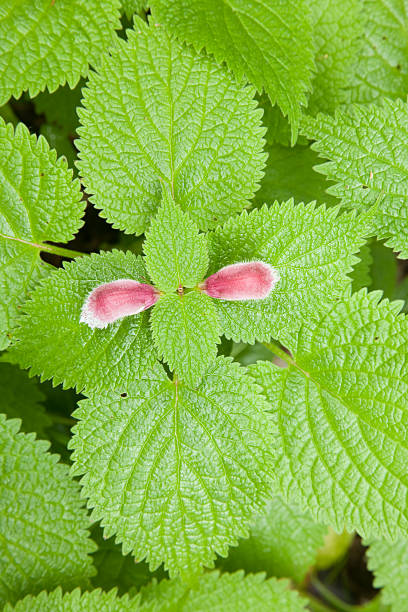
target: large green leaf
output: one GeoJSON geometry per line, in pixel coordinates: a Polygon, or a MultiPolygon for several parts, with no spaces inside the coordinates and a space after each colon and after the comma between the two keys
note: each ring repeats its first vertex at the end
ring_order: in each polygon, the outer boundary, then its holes
{"type": "Polygon", "coordinates": [[[368,567],[375,575],[374,584],[377,588],[382,588],[382,598],[385,603],[391,605],[391,612],[406,612],[408,597],[408,539],[400,539],[395,542],[389,542],[385,540],[375,540],[371,542],[365,542],[370,545],[366,553],[368,560],[368,567]]]}
{"type": "Polygon", "coordinates": [[[240,87],[225,69],[217,66],[209,59],[186,47],[170,36],[163,27],[150,25],[137,18],[134,30],[127,31],[128,41],[118,40],[110,55],[105,57],[97,73],[90,74],[88,89],[84,90],[84,108],[79,111],[82,126],[79,130],[80,138],[76,143],[80,151],[79,167],[92,201],[115,227],[139,234],[145,230],[160,203],[163,183],[168,186],[175,201],[187,212],[202,230],[212,227],[245,207],[258,187],[266,157],[262,150],[264,129],[261,124],[262,113],[253,97],[255,92],[252,87],[240,87]]]}
{"type": "Polygon", "coordinates": [[[205,49],[214,55],[219,63],[225,62],[234,73],[239,81],[244,77],[256,86],[259,92],[265,90],[273,104],[277,102],[284,114],[288,116],[292,126],[292,137],[296,137],[302,106],[306,105],[306,95],[309,90],[314,64],[314,45],[308,0],[152,0],[151,4],[154,9],[154,16],[160,23],[164,24],[182,40],[192,44],[198,50],[205,49]]]}
{"type": "Polygon", "coordinates": [[[47,452],[50,443],[43,441],[36,441],[34,435],[18,433],[19,420],[7,420],[0,414],[0,605],[4,605],[6,601],[14,602],[28,593],[37,593],[43,589],[52,589],[59,585],[67,589],[80,585],[86,586],[93,571],[89,554],[95,547],[88,534],[89,520],[80,498],[78,485],[70,478],[67,466],[57,463],[58,457],[47,452]]]}
{"type": "Polygon", "coordinates": [[[288,499],[310,510],[316,520],[333,525],[338,530],[353,530],[370,537],[408,535],[408,476],[406,468],[408,460],[408,386],[407,363],[408,321],[404,315],[397,315],[402,303],[379,302],[380,292],[368,294],[364,290],[346,297],[304,325],[291,349],[292,358],[281,351],[280,355],[287,361],[288,367],[280,368],[268,361],[251,366],[251,373],[262,387],[269,401],[275,434],[275,466],[282,491],[288,499]]]}
{"type": "Polygon", "coordinates": [[[150,379],[129,384],[126,398],[116,393],[95,394],[81,403],[75,416],[79,419],[72,442],[75,474],[84,474],[81,482],[96,521],[101,519],[107,537],[115,533],[125,553],[132,551],[138,561],[147,558],[153,570],[163,562],[172,575],[194,571],[202,565],[211,566],[216,552],[226,556],[229,545],[236,543],[238,537],[246,535],[249,521],[270,489],[271,458],[269,425],[265,412],[266,403],[258,393],[258,388],[239,365],[219,357],[199,386],[194,389],[169,380],[161,366],[157,366],[150,379]]]}
{"type": "Polygon", "coordinates": [[[120,29],[119,12],[120,0],[35,0],[2,0],[0,7],[0,39],[3,43],[0,58],[0,107],[12,96],[19,98],[23,91],[28,90],[31,98],[47,87],[51,92],[67,82],[71,88],[76,85],[80,77],[88,74],[89,64],[95,65],[100,60],[100,54],[111,45],[115,37],[115,29],[120,29]]]}
{"type": "Polygon", "coordinates": [[[53,378],[53,384],[63,383],[64,387],[76,387],[78,391],[84,389],[117,389],[126,393],[128,383],[135,375],[140,377],[153,365],[155,358],[146,312],[116,321],[104,329],[92,329],[85,323],[80,322],[82,307],[89,293],[100,284],[123,278],[132,278],[146,283],[146,273],[141,257],[115,250],[101,255],[94,254],[64,265],[64,268],[56,271],[38,287],[24,307],[24,313],[19,321],[20,325],[15,331],[14,344],[10,351],[11,358],[22,366],[45,379],[53,378]]]}
{"type": "Polygon", "coordinates": [[[81,194],[79,180],[72,181],[72,171],[68,169],[65,159],[57,159],[55,151],[50,150],[46,140],[42,137],[37,138],[29,133],[28,129],[22,124],[18,125],[15,132],[11,124],[6,125],[0,117],[0,294],[0,350],[6,348],[9,343],[9,333],[15,324],[19,308],[38,281],[49,273],[50,268],[40,258],[40,252],[48,249],[44,241],[65,242],[69,241],[82,225],[81,219],[85,205],[81,194]]]}
{"type": "MultiPolygon", "coordinates": [[[[60,587],[50,593],[43,592],[36,596],[29,595],[20,601],[14,606],[8,605],[5,607],[4,612],[132,612],[140,610],[139,597],[131,599],[126,595],[119,598],[116,594],[115,590],[105,593],[99,589],[89,592],[81,592],[78,588],[70,593],[63,593],[60,587]]],[[[153,607],[149,608],[142,608],[147,612],[154,612],[153,607]]]]}

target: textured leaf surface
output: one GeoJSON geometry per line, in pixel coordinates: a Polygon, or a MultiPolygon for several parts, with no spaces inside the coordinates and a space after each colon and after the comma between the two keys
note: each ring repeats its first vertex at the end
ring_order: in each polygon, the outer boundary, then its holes
{"type": "Polygon", "coordinates": [[[146,259],[146,267],[153,282],[158,289],[167,292],[175,291],[180,287],[193,288],[203,279],[208,266],[208,254],[205,234],[198,234],[198,228],[191,220],[170,197],[165,196],[158,213],[152,223],[143,246],[146,259]]]}
{"type": "Polygon", "coordinates": [[[264,574],[249,575],[245,576],[242,571],[234,574],[221,574],[215,571],[198,577],[195,587],[191,588],[179,580],[163,581],[158,584],[154,582],[142,590],[142,603],[147,604],[158,604],[160,612],[170,612],[174,610],[178,612],[206,612],[210,610],[214,612],[246,612],[250,610],[257,610],[261,612],[270,612],[274,610],[281,610],[285,612],[304,612],[306,600],[301,598],[296,592],[289,590],[289,583],[285,581],[272,579],[264,580],[264,574]]]}
{"type": "Polygon", "coordinates": [[[57,270],[33,293],[32,299],[25,304],[25,313],[20,319],[20,325],[15,332],[15,343],[11,351],[12,359],[45,379],[53,378],[54,385],[61,383],[79,389],[103,389],[116,388],[125,391],[129,380],[135,375],[140,376],[153,365],[155,357],[147,321],[147,312],[119,320],[104,329],[91,329],[86,323],[80,323],[82,306],[90,291],[100,284],[123,278],[132,278],[146,283],[146,274],[142,260],[129,252],[112,251],[108,253],[81,258],[74,263],[64,263],[64,269],[57,270]]]}
{"type": "Polygon", "coordinates": [[[292,127],[292,136],[296,135],[302,105],[306,105],[306,94],[310,89],[311,76],[314,69],[314,48],[309,7],[306,0],[206,0],[155,0],[151,2],[158,20],[183,40],[193,44],[199,51],[204,47],[208,52],[213,54],[219,63],[225,62],[240,81],[244,77],[255,85],[259,92],[265,89],[273,104],[277,102],[284,114],[289,116],[292,127]]]}
{"type": "Polygon", "coordinates": [[[371,542],[366,554],[368,558],[368,567],[375,575],[374,584],[377,588],[382,588],[382,599],[384,603],[391,605],[392,612],[406,612],[408,597],[408,539],[400,539],[393,543],[382,540],[376,540],[371,542]]]}
{"type": "Polygon", "coordinates": [[[364,211],[380,198],[377,215],[373,221],[375,230],[379,238],[387,238],[387,245],[401,252],[402,257],[408,258],[408,156],[406,144],[406,135],[408,128],[408,105],[400,101],[384,101],[383,106],[363,105],[350,107],[346,112],[338,112],[334,118],[321,114],[315,119],[305,117],[304,132],[308,137],[317,141],[312,147],[330,161],[316,169],[337,183],[327,190],[334,195],[340,197],[345,205],[364,211]]]}
{"type": "Polygon", "coordinates": [[[266,157],[262,151],[264,130],[252,87],[240,87],[226,70],[217,66],[208,58],[197,54],[174,39],[161,27],[150,26],[137,18],[134,30],[127,32],[128,42],[119,39],[110,56],[106,56],[97,74],[90,75],[89,88],[84,90],[84,107],[79,113],[83,127],[79,129],[80,139],[77,143],[80,153],[79,167],[92,200],[110,222],[127,232],[143,233],[161,200],[161,182],[169,186],[175,200],[203,230],[212,227],[245,207],[257,189],[266,157]]]}
{"type": "Polygon", "coordinates": [[[30,0],[3,0],[0,7],[0,39],[2,43],[2,53],[0,57],[0,105],[4,104],[12,95],[18,99],[23,91],[28,90],[31,98],[47,87],[52,92],[67,81],[71,88],[76,85],[80,77],[88,74],[88,64],[94,65],[99,61],[101,53],[108,48],[115,38],[114,30],[120,28],[118,0],[60,0],[53,2],[46,0],[38,0],[34,3],[30,0]]]}
{"type": "Polygon", "coordinates": [[[148,5],[148,0],[121,0],[122,11],[130,20],[135,13],[140,13],[144,10],[146,10],[148,5]]]}
{"type": "Polygon", "coordinates": [[[219,341],[219,321],[217,311],[211,299],[206,295],[193,291],[183,295],[171,294],[161,297],[151,313],[151,324],[154,341],[159,353],[180,378],[190,386],[194,386],[198,383],[210,364],[215,360],[217,353],[216,345],[219,341]]]}
{"type": "Polygon", "coordinates": [[[58,584],[67,589],[86,584],[93,571],[89,554],[95,548],[88,536],[89,520],[79,496],[79,487],[69,476],[67,466],[57,463],[58,457],[47,453],[48,442],[35,440],[33,434],[18,433],[19,421],[7,420],[1,414],[0,422],[0,605],[8,601],[13,602],[28,593],[36,593],[43,589],[54,589],[58,584]]]}
{"type": "Polygon", "coordinates": [[[368,294],[363,290],[343,300],[303,327],[292,350],[294,357],[289,360],[289,368],[281,369],[268,361],[251,367],[251,371],[269,399],[271,414],[277,433],[274,445],[281,489],[289,499],[310,510],[316,520],[331,524],[336,530],[355,529],[363,535],[377,537],[381,534],[389,538],[408,533],[408,479],[406,467],[408,459],[407,427],[408,423],[408,390],[407,359],[408,323],[404,315],[397,315],[402,303],[379,302],[380,292],[368,294]]]}
{"type": "Polygon", "coordinates": [[[252,524],[249,538],[240,541],[238,548],[233,548],[222,566],[231,571],[243,569],[247,572],[253,572],[264,571],[271,576],[291,578],[299,583],[303,580],[307,572],[315,562],[317,551],[322,545],[327,528],[313,521],[311,514],[303,512],[294,506],[286,503],[277,496],[268,501],[265,507],[252,524]]]}
{"type": "Polygon", "coordinates": [[[360,236],[364,231],[364,221],[349,214],[338,216],[338,208],[327,209],[323,206],[318,208],[313,204],[294,206],[292,200],[279,205],[276,201],[270,208],[265,206],[248,214],[244,212],[240,217],[232,219],[209,236],[210,267],[209,274],[224,266],[239,261],[260,260],[270,264],[280,272],[280,281],[267,299],[242,302],[214,301],[221,319],[222,333],[234,340],[252,343],[256,340],[268,340],[271,336],[283,340],[314,312],[318,305],[332,301],[342,294],[349,281],[346,274],[356,260],[353,255],[362,243],[360,236]]]}
{"type": "Polygon", "coordinates": [[[0,363],[0,413],[4,413],[10,418],[18,418],[22,419],[22,424],[21,429],[26,432],[36,431],[43,438],[45,434],[45,429],[51,425],[51,421],[44,408],[43,403],[45,399],[45,395],[40,389],[37,381],[29,378],[27,373],[15,366],[7,363],[0,363]]]}
{"type": "Polygon", "coordinates": [[[47,142],[41,137],[37,140],[35,136],[31,136],[24,124],[19,124],[14,132],[12,125],[6,125],[0,117],[0,295],[0,350],[6,348],[9,342],[8,333],[14,327],[19,307],[38,281],[48,274],[49,267],[40,260],[40,246],[43,241],[65,242],[71,239],[82,224],[81,219],[85,205],[81,195],[79,181],[72,181],[72,171],[67,169],[66,162],[61,159],[57,160],[55,151],[50,151],[47,142]]]}
{"type": "Polygon", "coordinates": [[[140,610],[139,601],[139,597],[131,599],[126,595],[122,597],[117,596],[115,590],[105,593],[99,589],[89,592],[81,593],[80,589],[76,589],[70,593],[63,594],[62,589],[58,588],[50,593],[42,592],[38,596],[34,597],[30,595],[21,600],[13,608],[10,604],[6,606],[4,612],[115,612],[132,612],[136,610],[140,610]]]}
{"type": "Polygon", "coordinates": [[[172,575],[198,569],[200,565],[211,565],[216,552],[226,555],[229,546],[246,533],[248,522],[270,488],[270,435],[264,410],[266,405],[252,381],[239,366],[219,357],[200,385],[195,390],[170,382],[160,365],[156,369],[154,378],[129,385],[126,399],[114,393],[93,396],[83,403],[75,415],[81,421],[74,427],[75,435],[72,441],[75,474],[85,474],[82,479],[83,490],[93,508],[93,519],[101,519],[107,536],[116,533],[125,553],[131,551],[139,561],[146,557],[153,570],[163,562],[172,575]]]}
{"type": "Polygon", "coordinates": [[[349,95],[347,90],[353,82],[356,59],[361,53],[361,40],[363,32],[363,9],[361,0],[309,0],[315,37],[317,74],[312,83],[313,91],[309,99],[308,112],[313,114],[318,111],[332,113],[338,105],[346,103],[349,95]]]}
{"type": "Polygon", "coordinates": [[[266,145],[268,158],[264,177],[261,182],[261,189],[255,194],[254,203],[258,206],[264,204],[270,204],[276,200],[285,201],[293,197],[295,203],[315,201],[319,203],[334,204],[338,203],[337,199],[326,191],[332,183],[312,168],[320,161],[318,155],[309,146],[297,145],[293,147],[289,147],[278,144],[266,145]]]}
{"type": "Polygon", "coordinates": [[[352,273],[350,275],[352,279],[352,288],[355,292],[365,287],[369,288],[372,282],[371,273],[372,266],[373,262],[371,251],[369,244],[364,244],[361,248],[358,254],[360,260],[355,266],[352,273]]]}
{"type": "Polygon", "coordinates": [[[407,38],[408,16],[408,6],[406,0],[362,0],[362,12],[364,31],[362,50],[356,58],[356,62],[354,84],[350,91],[350,99],[357,102],[375,102],[384,97],[406,99],[408,88],[408,42],[407,38]]]}

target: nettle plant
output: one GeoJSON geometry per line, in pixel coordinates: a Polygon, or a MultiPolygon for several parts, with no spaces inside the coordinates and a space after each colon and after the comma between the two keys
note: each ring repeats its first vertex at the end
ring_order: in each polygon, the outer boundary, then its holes
{"type": "Polygon", "coordinates": [[[0,7],[0,220],[0,388],[0,555],[0,604],[7,610],[232,610],[333,610],[309,596],[306,575],[315,575],[317,550],[332,554],[331,541],[346,551],[353,531],[362,536],[377,586],[385,588],[370,610],[408,610],[408,321],[402,311],[407,283],[397,284],[396,252],[401,260],[408,257],[408,106],[407,7],[390,0],[218,0],[3,0],[0,7]],[[119,231],[114,248],[106,243],[78,251],[69,244],[82,227],[86,205],[119,231]]]}

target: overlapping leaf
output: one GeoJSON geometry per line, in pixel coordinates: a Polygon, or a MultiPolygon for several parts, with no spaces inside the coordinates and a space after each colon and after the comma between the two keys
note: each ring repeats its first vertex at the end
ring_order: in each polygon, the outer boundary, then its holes
{"type": "Polygon", "coordinates": [[[29,378],[27,373],[21,370],[17,367],[8,363],[0,363],[0,413],[4,413],[10,418],[18,418],[22,419],[22,424],[21,429],[26,432],[36,432],[43,438],[45,434],[45,429],[51,425],[51,421],[44,408],[43,403],[45,399],[45,395],[40,389],[37,381],[29,378]]]}
{"type": "Polygon", "coordinates": [[[146,312],[119,320],[104,329],[91,329],[86,323],[80,323],[82,306],[91,290],[103,283],[123,278],[130,278],[146,283],[146,272],[141,258],[127,252],[113,251],[99,255],[94,254],[64,265],[64,269],[57,270],[37,288],[26,305],[14,337],[15,343],[10,353],[14,361],[45,379],[53,378],[53,383],[84,389],[105,389],[116,388],[126,392],[127,382],[136,375],[142,377],[145,371],[153,365],[155,357],[148,325],[148,316],[146,312]]]}
{"type": "Polygon", "coordinates": [[[266,571],[271,576],[291,578],[300,583],[304,578],[306,573],[315,562],[317,551],[322,546],[327,527],[314,522],[309,512],[303,512],[294,506],[286,503],[278,497],[269,499],[263,511],[256,518],[251,527],[250,538],[240,541],[238,548],[231,549],[228,557],[221,565],[230,571],[241,568],[248,572],[266,571]]]}
{"type": "Polygon", "coordinates": [[[146,557],[153,570],[163,562],[172,575],[196,570],[202,565],[211,565],[216,552],[225,555],[230,545],[247,533],[248,522],[269,490],[271,476],[270,437],[264,399],[258,394],[258,388],[239,366],[219,357],[196,390],[170,381],[159,364],[150,379],[128,384],[127,397],[120,397],[118,393],[96,394],[82,403],[76,415],[79,420],[72,443],[75,474],[83,474],[82,485],[96,520],[102,519],[106,537],[115,533],[125,553],[132,551],[139,561],[146,557]]]}
{"type": "Polygon", "coordinates": [[[165,194],[162,204],[149,229],[143,247],[146,258],[146,267],[153,282],[158,289],[167,292],[175,291],[180,287],[193,288],[203,279],[208,266],[208,254],[205,234],[199,234],[197,227],[172,199],[169,194],[165,194]]]}
{"type": "Polygon", "coordinates": [[[0,305],[0,349],[6,348],[9,342],[9,332],[14,327],[19,308],[38,281],[49,273],[50,267],[40,260],[40,250],[47,250],[47,245],[41,245],[45,241],[64,242],[69,240],[82,224],[81,219],[85,205],[81,195],[79,181],[72,181],[72,171],[67,169],[66,162],[62,159],[57,160],[55,151],[50,150],[44,138],[31,136],[24,124],[19,124],[15,131],[11,125],[6,125],[0,117],[0,288],[1,292],[0,305]]]}
{"type": "Polygon", "coordinates": [[[160,23],[164,24],[182,40],[192,44],[200,51],[204,46],[208,52],[213,54],[219,63],[225,62],[240,81],[244,77],[256,86],[259,92],[266,91],[273,104],[277,102],[284,114],[288,116],[292,126],[292,138],[296,137],[302,106],[306,104],[306,95],[309,90],[314,64],[314,45],[309,7],[306,0],[206,0],[151,0],[155,16],[160,23]]]}
{"type": "Polygon", "coordinates": [[[371,537],[408,535],[408,479],[406,467],[408,459],[408,385],[407,364],[408,322],[404,315],[397,315],[402,303],[378,302],[381,294],[377,292],[368,294],[363,290],[342,300],[303,327],[292,349],[293,358],[287,358],[290,367],[282,369],[269,362],[260,362],[251,368],[251,372],[262,387],[269,401],[275,432],[276,466],[281,489],[289,499],[310,510],[316,520],[328,523],[339,530],[346,528],[371,537]]]}
{"type": "MultiPolygon", "coordinates": [[[[50,593],[43,592],[36,596],[29,595],[20,601],[14,606],[6,605],[4,612],[96,612],[132,612],[141,610],[139,603],[139,597],[130,599],[126,594],[122,597],[118,597],[115,590],[105,593],[99,589],[89,592],[86,591],[82,593],[78,588],[70,593],[63,593],[60,587],[50,593]]],[[[146,606],[145,612],[150,612],[146,606]]],[[[153,608],[149,609],[153,612],[153,608]]]]}
{"type": "Polygon", "coordinates": [[[144,10],[146,10],[148,5],[148,0],[121,0],[122,11],[123,11],[128,19],[131,19],[135,13],[140,13],[144,10]]]}
{"type": "Polygon", "coordinates": [[[48,442],[36,441],[33,434],[18,433],[19,424],[18,420],[7,420],[0,414],[0,605],[4,605],[6,601],[14,602],[28,593],[37,593],[43,589],[54,589],[58,584],[67,589],[80,585],[86,586],[93,571],[89,554],[95,549],[87,531],[89,520],[80,498],[78,485],[70,479],[67,466],[57,463],[58,457],[47,453],[48,442]]]}
{"type": "Polygon", "coordinates": [[[382,588],[382,599],[385,604],[390,604],[392,612],[405,612],[408,599],[408,539],[400,539],[395,542],[389,542],[385,540],[375,540],[371,542],[367,551],[368,563],[368,567],[375,575],[374,584],[377,588],[382,588]]]}
{"type": "Polygon", "coordinates": [[[316,207],[314,203],[296,206],[290,201],[259,209],[232,219],[209,236],[210,274],[228,264],[249,260],[261,260],[272,265],[280,273],[280,280],[270,295],[262,300],[231,302],[214,300],[220,317],[222,333],[234,340],[252,343],[256,340],[267,340],[272,337],[283,340],[312,315],[318,305],[331,302],[342,294],[350,281],[346,275],[356,259],[353,255],[364,241],[360,238],[364,231],[365,221],[349,214],[338,215],[338,208],[316,207]]]}
{"type": "Polygon", "coordinates": [[[375,230],[379,238],[387,238],[387,245],[401,252],[402,257],[408,258],[408,154],[406,144],[406,134],[408,130],[408,107],[405,102],[385,100],[382,107],[371,105],[354,105],[346,111],[338,112],[335,117],[320,115],[315,119],[304,118],[304,132],[308,137],[317,141],[312,147],[330,161],[320,166],[316,169],[337,183],[328,189],[329,193],[341,198],[344,205],[364,211],[379,200],[378,213],[373,221],[375,230]]]}
{"type": "Polygon", "coordinates": [[[118,40],[110,56],[106,56],[97,73],[90,75],[89,86],[84,92],[84,108],[79,113],[83,127],[79,129],[80,170],[91,199],[111,223],[127,232],[143,233],[161,201],[162,183],[169,187],[176,202],[187,212],[202,230],[212,227],[245,207],[257,189],[266,157],[262,151],[264,130],[252,87],[240,87],[229,73],[209,59],[182,45],[157,24],[149,26],[137,18],[134,30],[127,32],[128,41],[118,40]]]}
{"type": "Polygon", "coordinates": [[[161,612],[171,612],[175,610],[179,612],[206,612],[210,610],[214,612],[246,612],[250,610],[256,610],[260,612],[270,612],[274,610],[281,610],[285,612],[303,612],[307,601],[301,598],[296,592],[289,590],[289,582],[275,579],[264,580],[264,574],[251,574],[244,576],[243,572],[237,572],[233,574],[220,574],[216,571],[200,576],[193,588],[179,580],[165,581],[154,583],[142,589],[142,601],[144,605],[157,605],[161,612]]]}
{"type": "Polygon", "coordinates": [[[119,12],[119,0],[59,0],[55,2],[47,0],[39,0],[34,3],[30,0],[3,0],[0,7],[0,39],[2,43],[2,52],[0,56],[0,107],[12,96],[19,98],[23,91],[28,90],[32,98],[47,86],[51,92],[67,82],[71,88],[76,85],[80,77],[88,74],[89,64],[94,65],[98,63],[101,53],[107,49],[115,38],[115,29],[120,29],[119,12]]]}

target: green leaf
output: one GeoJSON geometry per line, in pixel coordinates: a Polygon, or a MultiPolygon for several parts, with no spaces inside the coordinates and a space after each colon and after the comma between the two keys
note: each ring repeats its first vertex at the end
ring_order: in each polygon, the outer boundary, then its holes
{"type": "Polygon", "coordinates": [[[153,578],[162,579],[166,577],[166,573],[160,569],[153,574],[149,571],[149,567],[147,563],[143,561],[138,562],[131,556],[122,554],[121,546],[115,543],[113,538],[104,539],[101,528],[96,524],[92,530],[92,538],[98,544],[98,549],[93,555],[93,560],[97,573],[92,579],[92,586],[99,587],[107,591],[115,587],[120,595],[127,593],[134,596],[141,586],[148,584],[153,578]]]}
{"type": "Polygon", "coordinates": [[[207,295],[193,291],[183,295],[169,294],[161,297],[154,307],[151,316],[151,324],[154,341],[160,355],[185,383],[193,387],[198,383],[210,364],[215,360],[217,353],[216,344],[220,341],[219,332],[219,321],[217,311],[211,299],[207,295]]]}
{"type": "Polygon", "coordinates": [[[143,247],[146,258],[146,267],[153,282],[157,288],[165,292],[172,292],[182,287],[193,288],[203,279],[208,266],[208,256],[206,236],[199,233],[196,225],[167,194],[147,234],[143,247]]]}
{"type": "Polygon", "coordinates": [[[208,58],[197,54],[174,39],[161,27],[148,26],[141,19],[136,19],[135,30],[127,30],[128,42],[118,39],[109,56],[105,56],[98,73],[91,73],[88,87],[84,92],[84,108],[79,113],[83,127],[79,128],[80,139],[76,143],[80,151],[78,166],[91,199],[113,225],[128,232],[140,234],[145,230],[161,202],[162,184],[170,188],[173,198],[201,229],[212,227],[245,207],[258,187],[266,157],[262,150],[264,129],[261,123],[261,110],[257,108],[253,87],[240,87],[226,70],[217,66],[208,58]]]}
{"type": "Polygon", "coordinates": [[[356,292],[365,287],[370,288],[372,282],[371,273],[373,261],[371,250],[369,244],[364,244],[361,248],[358,254],[360,261],[355,266],[350,276],[352,279],[352,288],[354,292],[356,292]]]}
{"type": "Polygon", "coordinates": [[[50,150],[45,138],[32,136],[23,124],[19,124],[14,132],[13,125],[6,125],[0,117],[0,148],[2,152],[0,160],[0,325],[0,351],[9,345],[9,332],[15,326],[18,310],[37,282],[49,274],[50,267],[40,260],[40,251],[46,251],[48,246],[41,244],[46,241],[61,242],[68,242],[82,225],[81,218],[84,212],[85,202],[82,198],[79,180],[72,181],[72,171],[67,169],[66,160],[57,159],[55,151],[50,150]]]}
{"type": "Polygon", "coordinates": [[[131,17],[132,18],[135,13],[141,14],[143,10],[147,10],[148,0],[121,0],[122,11],[130,21],[131,17]]]}
{"type": "Polygon", "coordinates": [[[14,602],[28,593],[36,593],[43,589],[51,589],[59,585],[67,589],[80,585],[86,586],[93,571],[89,554],[95,549],[88,533],[89,520],[79,496],[79,487],[69,476],[68,467],[58,463],[58,456],[47,452],[49,442],[35,440],[34,435],[18,433],[19,420],[7,420],[1,414],[0,421],[0,605],[4,605],[6,601],[14,602]]]}
{"type": "Polygon", "coordinates": [[[313,92],[310,97],[307,111],[313,114],[319,111],[333,113],[336,107],[347,102],[349,95],[347,89],[353,84],[356,59],[361,53],[363,29],[363,17],[364,11],[361,0],[309,0],[315,37],[317,74],[313,81],[313,92]]]}
{"type": "Polygon", "coordinates": [[[370,542],[364,542],[370,545],[366,553],[368,560],[368,567],[375,577],[374,582],[374,586],[378,588],[382,588],[382,599],[384,603],[392,606],[392,612],[405,612],[408,599],[408,539],[400,539],[395,542],[389,542],[385,540],[377,540],[370,542]]]}
{"type": "Polygon", "coordinates": [[[126,595],[120,598],[116,594],[114,589],[108,593],[105,593],[99,589],[89,592],[81,593],[80,589],[76,589],[70,593],[63,593],[60,587],[50,593],[42,592],[36,597],[29,595],[20,601],[13,607],[10,604],[5,607],[4,612],[114,612],[133,612],[141,609],[139,605],[139,597],[131,599],[126,595]]]}
{"type": "Polygon", "coordinates": [[[244,77],[256,86],[259,92],[266,91],[273,105],[276,101],[284,115],[288,115],[292,128],[292,140],[296,138],[302,106],[306,105],[307,97],[314,68],[314,44],[308,0],[203,0],[155,0],[151,2],[157,20],[183,40],[194,45],[197,50],[204,48],[213,55],[219,63],[226,62],[239,81],[244,77]]]}
{"type": "Polygon", "coordinates": [[[321,316],[309,321],[298,334],[297,342],[291,347],[293,358],[278,350],[289,366],[282,369],[269,362],[251,365],[251,373],[263,389],[269,401],[275,436],[275,468],[278,472],[280,489],[288,500],[310,510],[316,521],[330,524],[338,531],[355,529],[365,537],[408,535],[408,477],[406,467],[408,460],[408,408],[407,404],[408,392],[407,360],[408,324],[406,317],[398,314],[401,302],[380,301],[380,292],[368,294],[363,290],[340,301],[330,309],[321,310],[321,316]]]}
{"type": "Polygon", "coordinates": [[[37,381],[29,378],[26,372],[22,371],[17,367],[8,363],[0,363],[0,413],[4,413],[10,418],[18,418],[22,419],[22,423],[21,430],[27,432],[34,431],[38,433],[41,437],[45,437],[45,429],[51,425],[51,420],[45,411],[43,404],[45,397],[44,393],[40,389],[37,381]]]}
{"type": "Polygon", "coordinates": [[[73,90],[67,85],[59,88],[52,94],[46,91],[40,94],[33,99],[34,106],[37,114],[43,114],[48,123],[55,125],[62,129],[71,136],[75,135],[79,120],[77,113],[77,109],[80,105],[82,96],[82,89],[85,82],[82,78],[73,90]]]}
{"type": "Polygon", "coordinates": [[[378,211],[373,221],[374,229],[380,239],[387,238],[386,245],[401,252],[401,257],[408,258],[408,214],[407,210],[408,194],[408,156],[405,133],[408,129],[408,108],[406,102],[385,100],[383,106],[367,105],[354,105],[346,111],[337,112],[335,117],[320,115],[315,119],[305,117],[303,128],[306,136],[317,141],[312,147],[330,161],[317,167],[318,171],[337,183],[328,189],[329,193],[341,198],[344,205],[365,211],[379,200],[378,211]]]}
{"type": "Polygon", "coordinates": [[[108,538],[115,532],[125,554],[132,551],[138,561],[147,558],[153,571],[163,562],[172,575],[198,570],[201,565],[211,566],[216,552],[226,556],[229,546],[236,543],[238,537],[246,535],[249,521],[270,490],[271,466],[269,425],[264,412],[266,405],[256,386],[239,365],[219,357],[195,390],[178,383],[172,383],[159,364],[150,380],[136,381],[128,386],[127,398],[111,392],[91,396],[89,400],[83,401],[75,415],[80,421],[74,428],[75,435],[70,444],[73,449],[74,474],[84,474],[81,482],[94,519],[101,520],[108,538]]]}
{"type": "Polygon", "coordinates": [[[278,144],[266,145],[266,151],[268,155],[267,165],[265,169],[265,175],[261,183],[261,189],[255,194],[254,202],[256,206],[275,201],[285,201],[293,197],[295,203],[315,201],[332,205],[338,203],[338,200],[326,191],[332,183],[313,169],[319,161],[318,155],[309,146],[297,145],[293,147],[289,147],[278,144]]]}
{"type": "Polygon", "coordinates": [[[307,572],[315,562],[317,551],[323,544],[324,536],[327,532],[327,527],[314,522],[310,514],[286,503],[277,496],[268,501],[264,509],[256,518],[251,527],[250,537],[241,541],[237,549],[231,549],[228,557],[225,561],[221,561],[222,567],[230,571],[243,569],[247,572],[265,571],[269,576],[288,577],[298,583],[302,582],[307,572]]]}
{"type": "Polygon", "coordinates": [[[395,0],[362,0],[362,14],[364,29],[363,44],[356,61],[354,83],[350,91],[350,99],[358,103],[376,102],[384,97],[406,99],[408,87],[408,44],[406,35],[408,20],[408,7],[405,1],[395,0]]]}
{"type": "Polygon", "coordinates": [[[215,571],[200,576],[194,584],[193,588],[179,580],[155,582],[142,589],[142,603],[160,606],[160,612],[206,612],[210,610],[214,612],[247,612],[252,609],[261,612],[268,612],[279,610],[286,612],[304,612],[307,600],[302,598],[294,591],[290,590],[288,581],[272,579],[264,580],[264,574],[249,575],[245,576],[242,571],[234,574],[221,574],[215,571]]]}
{"type": "Polygon", "coordinates": [[[19,98],[23,91],[28,90],[31,98],[47,87],[51,92],[67,82],[72,89],[81,76],[87,76],[90,64],[95,65],[99,60],[101,53],[111,45],[115,37],[114,30],[120,28],[118,0],[59,0],[55,2],[48,0],[39,0],[33,5],[32,0],[3,0],[0,10],[0,39],[2,43],[2,53],[0,57],[0,106],[12,96],[19,98]]]}
{"type": "Polygon", "coordinates": [[[253,344],[256,339],[268,341],[271,336],[285,341],[303,321],[307,321],[319,305],[332,302],[342,294],[350,281],[346,274],[357,259],[353,255],[364,241],[360,238],[364,231],[365,221],[352,214],[338,215],[338,207],[327,209],[323,206],[317,208],[314,203],[294,205],[293,200],[281,204],[275,203],[269,208],[265,206],[248,214],[244,212],[240,217],[232,219],[209,236],[210,274],[224,266],[241,261],[261,260],[272,265],[280,273],[280,281],[267,299],[259,300],[230,302],[219,300],[214,301],[220,317],[222,333],[236,341],[243,341],[253,344]]]}
{"type": "Polygon", "coordinates": [[[14,344],[10,351],[13,360],[25,368],[30,368],[31,374],[39,374],[43,380],[53,378],[53,385],[63,383],[64,387],[75,387],[79,390],[118,388],[126,392],[128,382],[135,376],[143,376],[144,372],[153,365],[155,357],[148,325],[148,316],[146,312],[119,320],[104,329],[91,329],[86,323],[80,323],[81,310],[87,296],[98,285],[118,279],[129,278],[145,282],[146,274],[142,259],[132,254],[114,250],[109,253],[88,255],[72,263],[64,263],[64,268],[57,270],[38,287],[24,307],[24,315],[19,319],[20,326],[15,331],[14,344]]]}
{"type": "Polygon", "coordinates": [[[373,261],[371,269],[371,273],[372,281],[370,287],[371,290],[380,290],[383,292],[383,296],[389,299],[393,299],[395,294],[398,274],[398,263],[394,253],[380,242],[376,241],[371,241],[370,246],[371,254],[373,261]]]}

